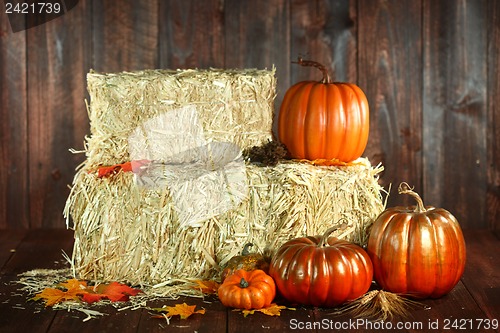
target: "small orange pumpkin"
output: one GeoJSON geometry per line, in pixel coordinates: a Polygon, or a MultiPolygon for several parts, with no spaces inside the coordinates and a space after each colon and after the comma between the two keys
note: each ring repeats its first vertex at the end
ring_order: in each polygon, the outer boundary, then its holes
{"type": "Polygon", "coordinates": [[[323,74],[323,81],[306,81],[298,82],[286,91],[280,110],[278,121],[278,133],[279,139],[287,148],[292,158],[314,160],[318,159],[337,160],[344,162],[350,162],[361,156],[366,148],[369,132],[369,106],[366,96],[358,86],[352,83],[332,82],[325,66],[313,61],[299,59],[297,63],[303,66],[312,66],[321,70],[323,74]]]}
{"type": "Polygon", "coordinates": [[[218,290],[218,295],[221,302],[224,306],[242,309],[260,309],[270,306],[276,294],[276,288],[273,278],[261,270],[246,271],[241,269],[228,276],[220,286],[218,290]]]}

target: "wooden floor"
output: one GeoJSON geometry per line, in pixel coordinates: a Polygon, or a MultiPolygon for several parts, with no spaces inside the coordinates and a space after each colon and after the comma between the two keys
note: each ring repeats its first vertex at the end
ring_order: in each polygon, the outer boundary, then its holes
{"type": "MultiPolygon", "coordinates": [[[[118,311],[111,306],[100,307],[98,311],[108,313],[104,316],[84,322],[85,315],[77,311],[57,311],[45,308],[40,303],[28,301],[29,296],[18,291],[19,285],[12,282],[18,279],[17,274],[37,268],[56,268],[65,266],[61,250],[70,253],[72,248],[72,231],[63,230],[2,231],[0,233],[0,333],[19,332],[206,332],[382,332],[391,326],[395,332],[499,332],[500,306],[500,233],[487,231],[466,231],[467,257],[466,269],[461,281],[451,293],[440,299],[424,301],[426,308],[416,309],[409,318],[395,318],[389,323],[374,323],[345,316],[332,316],[329,310],[314,308],[299,308],[295,311],[282,311],[281,317],[270,317],[258,313],[244,318],[241,313],[228,310],[217,301],[210,302],[199,299],[184,299],[187,303],[206,308],[206,314],[193,316],[185,321],[173,317],[168,326],[165,321],[151,318],[147,310],[132,310],[118,311]],[[317,323],[321,326],[310,329],[306,328],[317,323]],[[401,329],[398,325],[406,327],[401,329]]],[[[180,301],[161,300],[148,306],[171,305],[180,301]]]]}

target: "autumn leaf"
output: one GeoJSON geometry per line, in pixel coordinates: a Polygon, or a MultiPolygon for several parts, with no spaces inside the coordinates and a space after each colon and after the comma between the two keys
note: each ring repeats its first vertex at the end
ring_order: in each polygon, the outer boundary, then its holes
{"type": "Polygon", "coordinates": [[[112,282],[108,284],[100,284],[96,286],[91,289],[89,288],[90,292],[83,295],[83,300],[88,303],[91,304],[100,300],[107,299],[113,302],[124,301],[128,301],[130,296],[135,296],[142,291],[141,290],[132,288],[124,284],[116,282],[112,282]]]}
{"type": "Polygon", "coordinates": [[[241,311],[246,318],[248,315],[252,315],[256,312],[260,312],[266,315],[271,316],[280,316],[280,314],[281,310],[285,309],[292,310],[297,310],[294,308],[288,308],[285,306],[281,306],[274,303],[273,303],[268,307],[260,309],[254,309],[250,310],[242,309],[236,309],[233,311],[241,311]]]}
{"type": "Polygon", "coordinates": [[[57,285],[65,290],[53,288],[46,288],[40,293],[36,294],[33,300],[44,300],[47,307],[51,307],[59,303],[69,301],[81,301],[81,296],[87,293],[86,286],[87,288],[86,282],[74,279],[70,279],[65,282],[57,285]]]}
{"type": "Polygon", "coordinates": [[[69,291],[71,290],[78,291],[76,290],[81,290],[82,292],[86,292],[87,287],[87,283],[88,282],[75,279],[70,279],[65,282],[59,284],[58,286],[62,287],[69,291]]]}
{"type": "Polygon", "coordinates": [[[205,309],[195,311],[196,305],[188,305],[185,303],[181,304],[175,304],[175,306],[167,306],[160,308],[151,308],[151,310],[162,313],[161,315],[152,316],[155,318],[164,318],[165,315],[168,319],[173,316],[179,315],[181,319],[186,319],[195,313],[200,314],[205,314],[205,309]]]}
{"type": "Polygon", "coordinates": [[[217,291],[220,285],[218,282],[211,280],[196,280],[193,282],[197,285],[193,287],[193,289],[197,289],[206,294],[215,294],[217,291]]]}

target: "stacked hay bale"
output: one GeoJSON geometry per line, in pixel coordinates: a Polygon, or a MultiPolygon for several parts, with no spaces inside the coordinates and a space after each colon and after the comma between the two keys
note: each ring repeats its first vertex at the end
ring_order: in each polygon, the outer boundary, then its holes
{"type": "Polygon", "coordinates": [[[128,138],[133,131],[147,120],[170,110],[178,110],[184,106],[195,105],[207,142],[233,142],[243,149],[264,143],[272,138],[273,104],[276,84],[274,70],[211,70],[148,71],[110,74],[89,73],[87,78],[90,96],[89,115],[92,133],[86,140],[86,161],[76,174],[65,209],[68,226],[75,229],[75,242],[73,254],[74,268],[81,279],[124,281],[134,284],[170,286],[178,289],[177,283],[191,279],[211,279],[218,276],[220,269],[232,256],[237,255],[245,243],[252,242],[260,249],[272,253],[285,241],[293,237],[320,234],[330,227],[347,221],[348,227],[337,232],[337,236],[362,244],[366,243],[368,230],[372,221],[384,208],[378,177],[383,167],[372,167],[367,159],[360,158],[351,166],[319,167],[306,162],[284,161],[275,166],[264,166],[246,162],[245,169],[248,190],[245,198],[233,209],[209,218],[195,226],[181,226],[169,188],[139,187],[133,173],[122,172],[107,178],[98,178],[95,172],[99,166],[129,162],[128,138]]]}

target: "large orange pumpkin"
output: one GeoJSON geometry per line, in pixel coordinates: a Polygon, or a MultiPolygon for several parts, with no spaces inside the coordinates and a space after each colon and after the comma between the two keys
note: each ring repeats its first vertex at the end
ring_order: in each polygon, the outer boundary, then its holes
{"type": "Polygon", "coordinates": [[[308,305],[327,307],[335,306],[357,298],[367,292],[372,282],[373,270],[371,261],[367,253],[359,246],[344,240],[329,236],[337,227],[329,228],[322,236],[311,236],[292,239],[281,246],[271,261],[269,273],[273,278],[279,291],[284,298],[293,303],[308,305]]]}
{"type": "Polygon", "coordinates": [[[332,82],[326,68],[319,63],[299,58],[297,63],[304,66],[311,66],[319,68],[323,73],[323,81],[302,81],[289,88],[285,95],[280,109],[278,121],[278,133],[279,139],[288,149],[292,158],[313,160],[318,159],[335,159],[345,162],[353,161],[362,155],[367,144],[369,132],[369,108],[367,98],[361,89],[353,83],[332,82]]]}
{"type": "Polygon", "coordinates": [[[459,224],[454,216],[443,208],[425,207],[420,197],[404,182],[399,189],[399,194],[409,194],[417,200],[417,206],[409,207],[397,207],[389,208],[382,212],[373,224],[368,243],[367,251],[371,258],[374,269],[374,279],[382,288],[390,292],[406,294],[420,298],[438,298],[451,291],[458,282],[464,271],[466,256],[466,250],[464,238],[459,224]]]}

